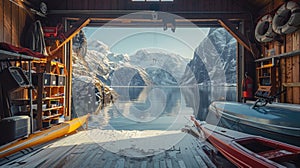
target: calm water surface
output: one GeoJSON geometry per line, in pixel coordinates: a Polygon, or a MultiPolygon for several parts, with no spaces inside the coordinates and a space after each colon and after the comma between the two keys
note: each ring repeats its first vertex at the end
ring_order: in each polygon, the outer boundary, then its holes
{"type": "Polygon", "coordinates": [[[90,128],[94,128],[110,130],[179,130],[185,126],[189,122],[189,116],[194,115],[204,121],[207,114],[209,104],[214,100],[221,100],[236,101],[236,87],[212,86],[177,87],[165,87],[155,86],[149,87],[112,87],[117,92],[119,96],[115,102],[108,107],[105,108],[98,113],[92,116],[92,122],[90,122],[90,128]]]}

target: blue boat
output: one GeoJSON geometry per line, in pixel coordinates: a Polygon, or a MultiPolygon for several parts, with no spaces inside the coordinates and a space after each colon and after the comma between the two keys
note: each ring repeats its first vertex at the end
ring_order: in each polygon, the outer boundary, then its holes
{"type": "Polygon", "coordinates": [[[228,128],[234,130],[250,134],[263,136],[269,138],[284,142],[295,145],[300,146],[300,105],[291,105],[279,103],[258,107],[253,104],[247,104],[235,102],[215,101],[210,104],[209,108],[209,112],[206,119],[206,122],[228,128]]]}

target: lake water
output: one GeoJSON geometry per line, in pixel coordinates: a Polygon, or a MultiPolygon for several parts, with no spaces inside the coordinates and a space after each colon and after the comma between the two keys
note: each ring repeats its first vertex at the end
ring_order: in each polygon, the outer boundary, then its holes
{"type": "Polygon", "coordinates": [[[212,87],[206,86],[184,87],[162,87],[154,86],[152,87],[112,87],[119,95],[115,102],[99,111],[92,114],[89,123],[89,131],[88,136],[101,147],[116,154],[131,157],[143,157],[155,155],[168,150],[181,141],[187,134],[180,130],[187,125],[191,126],[190,115],[196,116],[200,119],[206,117],[207,113],[207,109],[211,101],[222,99],[230,100],[234,101],[236,96],[235,87],[212,87]]]}
{"type": "Polygon", "coordinates": [[[215,100],[219,100],[236,101],[236,86],[229,87],[221,86],[204,86],[182,87],[146,86],[148,87],[112,87],[119,95],[115,102],[109,106],[104,108],[100,113],[94,114],[93,121],[89,124],[93,128],[121,130],[180,130],[189,120],[189,115],[194,115],[199,119],[204,121],[208,111],[208,107],[211,102],[215,100]]]}

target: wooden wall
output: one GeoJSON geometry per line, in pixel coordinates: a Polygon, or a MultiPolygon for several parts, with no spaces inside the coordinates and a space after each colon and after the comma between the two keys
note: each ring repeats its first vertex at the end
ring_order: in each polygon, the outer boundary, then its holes
{"type": "MultiPolygon", "coordinates": [[[[278,83],[278,90],[286,89],[286,93],[281,96],[281,102],[300,104],[300,85],[299,87],[300,79],[300,55],[290,57],[280,58],[276,73],[276,80],[278,83]]],[[[262,53],[264,57],[271,55],[267,53],[267,50],[275,50],[274,54],[277,55],[294,51],[300,50],[300,28],[297,32],[285,35],[279,35],[280,42],[275,40],[266,44],[261,43],[262,53]]],[[[274,14],[277,10],[283,3],[282,1],[278,1],[276,0],[275,3],[271,4],[264,9],[259,12],[263,15],[269,12],[274,14]]],[[[299,1],[294,1],[299,3],[300,5],[299,1]]]]}
{"type": "Polygon", "coordinates": [[[111,10],[149,10],[157,9],[160,11],[190,11],[188,10],[197,11],[237,11],[239,8],[239,2],[232,0],[174,0],[174,2],[163,2],[159,3],[155,2],[133,2],[130,0],[71,0],[67,0],[53,1],[49,0],[45,2],[49,5],[48,6],[49,10],[61,10],[65,9],[70,10],[111,10]]]}
{"type": "Polygon", "coordinates": [[[18,46],[23,46],[20,44],[24,43],[24,33],[26,33],[26,30],[27,26],[25,25],[30,25],[30,23],[26,23],[27,20],[28,22],[29,15],[24,8],[19,7],[8,0],[0,0],[0,42],[4,42],[12,44],[18,46]]]}

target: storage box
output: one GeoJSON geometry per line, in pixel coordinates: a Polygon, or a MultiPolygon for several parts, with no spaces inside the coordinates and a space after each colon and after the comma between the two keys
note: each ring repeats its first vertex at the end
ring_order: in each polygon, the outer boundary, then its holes
{"type": "Polygon", "coordinates": [[[38,84],[38,78],[43,78],[43,85],[46,86],[56,86],[56,76],[54,74],[44,73],[33,73],[32,76],[32,81],[33,85],[37,86],[38,84]]]}
{"type": "Polygon", "coordinates": [[[15,116],[11,117],[5,118],[0,121],[0,130],[1,128],[0,135],[0,145],[2,145],[17,139],[23,137],[28,136],[30,133],[30,118],[27,116],[15,116]]]}
{"type": "Polygon", "coordinates": [[[57,74],[56,79],[57,86],[64,86],[65,84],[65,76],[63,75],[58,75],[57,74]]]}
{"type": "Polygon", "coordinates": [[[45,73],[44,76],[44,86],[56,86],[56,76],[52,74],[45,73]]]}
{"type": "Polygon", "coordinates": [[[43,128],[47,128],[50,127],[51,123],[50,125],[51,120],[44,120],[42,123],[43,128]]]}
{"type": "Polygon", "coordinates": [[[51,124],[58,124],[59,122],[59,118],[55,119],[57,118],[51,120],[51,124]]]}

